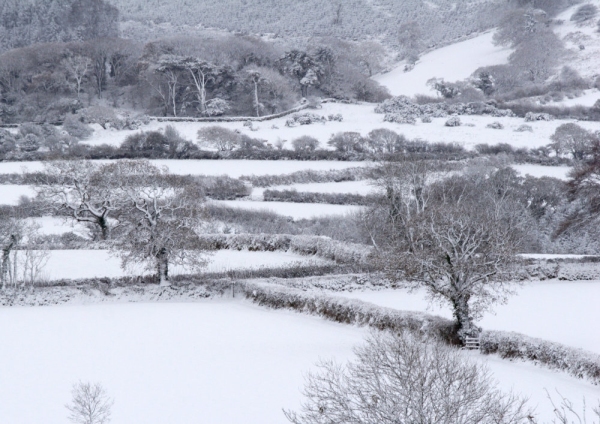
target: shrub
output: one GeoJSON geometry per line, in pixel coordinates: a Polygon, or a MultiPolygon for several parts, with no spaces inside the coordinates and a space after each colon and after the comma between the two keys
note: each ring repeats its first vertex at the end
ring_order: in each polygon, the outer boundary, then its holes
{"type": "Polygon", "coordinates": [[[526,122],[545,121],[550,121],[555,120],[553,116],[547,113],[542,113],[528,112],[525,116],[525,120],[526,122]]]}
{"type": "Polygon", "coordinates": [[[533,132],[533,128],[529,125],[523,124],[516,129],[514,130],[517,132],[533,132]]]}
{"type": "Polygon", "coordinates": [[[462,123],[459,117],[457,116],[452,116],[454,117],[450,117],[445,123],[445,126],[450,127],[456,127],[461,126],[462,123]]]}
{"type": "Polygon", "coordinates": [[[75,115],[67,115],[63,123],[63,129],[70,135],[80,140],[88,139],[93,133],[93,129],[88,125],[84,123],[75,115]]]}
{"type": "Polygon", "coordinates": [[[332,114],[328,115],[328,120],[330,121],[343,122],[343,117],[342,115],[338,113],[339,114],[332,114]]]}
{"type": "Polygon", "coordinates": [[[301,114],[295,114],[287,120],[285,125],[289,127],[293,127],[297,125],[308,125],[316,123],[324,123],[328,121],[325,117],[312,113],[303,113],[301,114]]]}
{"type": "Polygon", "coordinates": [[[199,129],[197,133],[198,140],[201,144],[201,145],[214,147],[219,151],[231,151],[240,147],[241,138],[240,134],[226,128],[218,126],[210,126],[199,129]]]}
{"type": "Polygon", "coordinates": [[[422,123],[430,123],[432,122],[432,118],[428,116],[426,116],[421,119],[422,123]]]}
{"type": "Polygon", "coordinates": [[[365,141],[361,135],[357,132],[342,132],[336,134],[331,137],[327,144],[333,147],[340,152],[360,152],[364,151],[364,147],[365,141]]]}
{"type": "Polygon", "coordinates": [[[504,129],[504,125],[501,123],[497,121],[491,123],[487,125],[486,124],[486,128],[495,129],[504,129]]]}
{"type": "Polygon", "coordinates": [[[319,141],[315,138],[310,136],[303,136],[293,140],[292,143],[294,150],[299,151],[313,151],[317,149],[319,145],[319,141]]]}

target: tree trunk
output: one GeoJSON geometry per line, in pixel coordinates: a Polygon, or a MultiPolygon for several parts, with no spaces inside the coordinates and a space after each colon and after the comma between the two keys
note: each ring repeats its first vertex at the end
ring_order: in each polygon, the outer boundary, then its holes
{"type": "Polygon", "coordinates": [[[16,242],[16,237],[13,235],[11,235],[9,240],[10,240],[8,244],[2,249],[2,261],[0,265],[0,278],[2,286],[3,291],[6,287],[7,280],[10,263],[10,253],[16,242]]]}
{"type": "Polygon", "coordinates": [[[160,286],[170,286],[169,278],[168,273],[168,254],[167,250],[163,248],[159,252],[156,257],[157,263],[157,271],[160,283],[160,286]]]}
{"type": "Polygon", "coordinates": [[[108,240],[110,236],[110,228],[107,221],[106,217],[103,216],[99,218],[98,223],[101,229],[101,236],[104,241],[108,240]]]}
{"type": "Polygon", "coordinates": [[[458,331],[458,335],[463,343],[466,341],[466,337],[479,337],[480,330],[474,323],[471,315],[469,303],[469,295],[464,295],[452,300],[452,302],[454,309],[453,313],[457,321],[458,331]]]}
{"type": "Polygon", "coordinates": [[[258,92],[258,84],[255,80],[254,82],[254,95],[255,99],[254,100],[255,104],[256,112],[257,117],[260,117],[260,110],[258,92]]]}

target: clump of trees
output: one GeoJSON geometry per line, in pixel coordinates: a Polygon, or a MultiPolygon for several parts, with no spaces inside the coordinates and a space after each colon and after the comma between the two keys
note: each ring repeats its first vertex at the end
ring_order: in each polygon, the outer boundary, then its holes
{"type": "Polygon", "coordinates": [[[56,162],[48,164],[37,188],[39,201],[49,210],[66,214],[79,222],[88,223],[96,229],[100,239],[106,242],[113,252],[122,259],[123,267],[143,265],[145,269],[155,271],[161,285],[169,285],[169,264],[188,266],[195,270],[205,263],[198,234],[201,223],[206,219],[203,211],[204,189],[191,181],[182,184],[182,180],[169,174],[146,161],[125,161],[101,165],[91,162],[56,162]]]}

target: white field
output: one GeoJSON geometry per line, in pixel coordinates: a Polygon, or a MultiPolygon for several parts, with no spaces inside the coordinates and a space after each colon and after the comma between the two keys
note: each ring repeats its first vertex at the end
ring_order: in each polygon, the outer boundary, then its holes
{"type": "Polygon", "coordinates": [[[314,203],[269,202],[246,200],[235,200],[233,201],[212,201],[212,203],[241,209],[276,212],[275,213],[293,218],[294,220],[316,218],[314,217],[331,216],[335,215],[342,216],[363,210],[361,206],[347,205],[338,205],[314,203]]]}
{"type": "MultiPolygon", "coordinates": [[[[334,359],[342,363],[352,358],[352,347],[360,343],[368,331],[362,328],[337,324],[292,312],[268,310],[240,301],[213,300],[194,303],[143,303],[0,308],[0,339],[4,341],[0,354],[0,408],[3,422],[14,424],[46,423],[59,424],[67,422],[67,411],[63,406],[69,402],[71,385],[78,381],[101,382],[114,400],[112,424],[142,423],[149,424],[179,423],[260,424],[279,424],[287,422],[280,409],[298,409],[302,400],[303,375],[320,359],[334,359]]],[[[599,393],[598,388],[580,380],[526,363],[507,361],[466,352],[473,360],[486,362],[503,390],[513,390],[529,397],[532,406],[536,406],[541,422],[549,422],[552,408],[546,400],[544,388],[552,392],[557,389],[578,406],[583,395],[591,405],[599,393]]]]}
{"type": "MultiPolygon", "coordinates": [[[[104,250],[51,250],[49,254],[48,261],[42,271],[42,276],[48,280],[68,279],[101,278],[101,277],[116,278],[124,276],[147,274],[141,265],[124,271],[120,265],[120,260],[104,250]]],[[[299,264],[307,265],[312,264],[327,264],[331,262],[315,257],[310,257],[284,252],[257,252],[222,250],[205,257],[210,262],[201,270],[207,272],[223,272],[231,270],[243,270],[284,267],[299,264]]],[[[171,275],[189,272],[186,268],[172,265],[169,269],[171,275]]]]}
{"type": "Polygon", "coordinates": [[[567,180],[571,167],[563,166],[546,166],[531,164],[524,164],[522,165],[511,165],[518,173],[524,176],[527,175],[538,178],[545,177],[550,177],[559,179],[563,180],[567,180]]]}
{"type": "Polygon", "coordinates": [[[23,196],[33,198],[36,194],[32,187],[24,185],[0,185],[0,204],[11,205],[16,205],[19,203],[19,199],[23,196]]]}
{"type": "MultiPolygon", "coordinates": [[[[600,331],[596,331],[595,323],[600,322],[600,309],[597,304],[600,297],[600,281],[583,282],[550,281],[529,283],[521,287],[516,286],[516,295],[510,297],[506,305],[495,306],[494,313],[487,313],[479,323],[485,329],[518,332],[532,337],[536,337],[588,350],[600,354],[600,331]]],[[[383,306],[403,310],[423,311],[449,318],[453,318],[450,306],[432,304],[428,302],[424,291],[409,293],[405,290],[385,290],[345,293],[339,296],[355,298],[383,306]]]]}
{"type": "MultiPolygon", "coordinates": [[[[562,13],[555,18],[558,20],[564,20],[563,24],[555,27],[554,30],[560,38],[564,40],[569,52],[567,59],[566,64],[579,72],[583,77],[593,77],[597,76],[600,63],[600,35],[597,31],[597,17],[581,24],[576,24],[569,19],[581,4],[577,4],[562,13]],[[580,50],[579,45],[583,45],[586,49],[580,50]]],[[[600,0],[587,0],[582,3],[591,3],[600,6],[600,0]]]]}
{"type": "Polygon", "coordinates": [[[90,236],[90,230],[83,224],[71,219],[65,219],[58,217],[44,216],[46,217],[28,218],[27,222],[36,225],[38,234],[47,235],[60,235],[68,232],[72,232],[82,237],[86,238],[90,236]]]}
{"type": "Polygon", "coordinates": [[[508,63],[508,57],[512,51],[507,48],[494,46],[492,42],[493,32],[488,32],[479,36],[434,50],[425,54],[421,57],[412,71],[404,72],[404,62],[388,73],[375,76],[374,79],[389,89],[392,95],[401,95],[412,96],[418,94],[434,95],[433,91],[425,84],[432,78],[443,78],[447,81],[452,82],[468,78],[474,71],[481,67],[508,63]]]}

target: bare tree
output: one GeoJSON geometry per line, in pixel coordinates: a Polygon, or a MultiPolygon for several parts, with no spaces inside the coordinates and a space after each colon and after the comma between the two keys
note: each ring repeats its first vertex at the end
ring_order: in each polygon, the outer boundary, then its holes
{"type": "Polygon", "coordinates": [[[80,382],[72,386],[72,402],[64,406],[69,410],[69,420],[76,424],[105,424],[110,422],[111,411],[114,401],[108,395],[106,391],[100,383],[94,384],[80,382]]]}
{"type": "Polygon", "coordinates": [[[124,267],[137,264],[144,264],[147,270],[155,270],[161,285],[169,286],[169,265],[173,263],[188,266],[197,269],[206,263],[197,232],[203,218],[202,203],[203,199],[198,191],[171,182],[165,171],[154,166],[147,161],[121,161],[107,166],[104,170],[115,177],[115,190],[124,201],[122,212],[119,218],[118,235],[111,241],[111,248],[116,255],[120,256],[124,267]]]}
{"type": "Polygon", "coordinates": [[[11,264],[11,254],[19,245],[24,237],[25,229],[25,225],[22,220],[9,216],[0,217],[0,247],[1,251],[0,266],[0,282],[3,290],[6,289],[6,285],[10,282],[11,264]]]}
{"type": "Polygon", "coordinates": [[[566,398],[557,390],[557,393],[560,400],[559,404],[556,403],[548,391],[546,391],[549,400],[553,407],[555,418],[552,422],[554,424],[589,424],[600,424],[600,401],[598,401],[598,405],[591,410],[593,421],[589,422],[588,419],[589,418],[585,398],[583,400],[583,407],[581,411],[577,410],[575,406],[571,400],[566,398]]]}
{"type": "Polygon", "coordinates": [[[199,129],[197,133],[199,142],[205,145],[211,146],[216,148],[220,151],[231,151],[240,147],[241,141],[241,135],[227,128],[216,126],[210,126],[199,129]]]}
{"type": "Polygon", "coordinates": [[[67,72],[68,77],[74,81],[75,85],[75,90],[77,94],[77,98],[79,99],[83,82],[89,70],[92,63],[92,60],[88,57],[80,55],[70,55],[61,62],[67,72]]]}
{"type": "Polygon", "coordinates": [[[412,423],[460,424],[480,423],[485,424],[509,424],[528,423],[530,414],[524,399],[500,391],[493,382],[489,372],[483,365],[470,362],[457,350],[405,332],[394,336],[387,334],[372,334],[364,346],[355,349],[357,360],[344,366],[330,361],[320,363],[320,373],[310,373],[307,378],[304,394],[306,398],[300,413],[283,410],[288,420],[295,424],[319,424],[342,423],[381,424],[412,423]]]}
{"type": "Polygon", "coordinates": [[[77,221],[91,224],[99,228],[103,241],[110,237],[110,224],[109,219],[112,213],[116,212],[119,207],[119,200],[111,182],[112,176],[102,166],[90,161],[56,161],[47,163],[36,187],[38,198],[48,205],[50,209],[57,212],[66,211],[77,221]]]}
{"type": "Polygon", "coordinates": [[[412,162],[389,166],[379,186],[386,194],[381,204],[374,207],[372,213],[379,218],[379,248],[374,261],[397,285],[413,290],[423,287],[431,299],[449,304],[456,318],[458,334],[462,340],[469,336],[477,336],[480,330],[473,322],[495,303],[503,302],[511,292],[510,277],[522,236],[521,208],[510,197],[510,186],[498,182],[489,176],[453,176],[444,178],[426,163],[412,162]]]}

